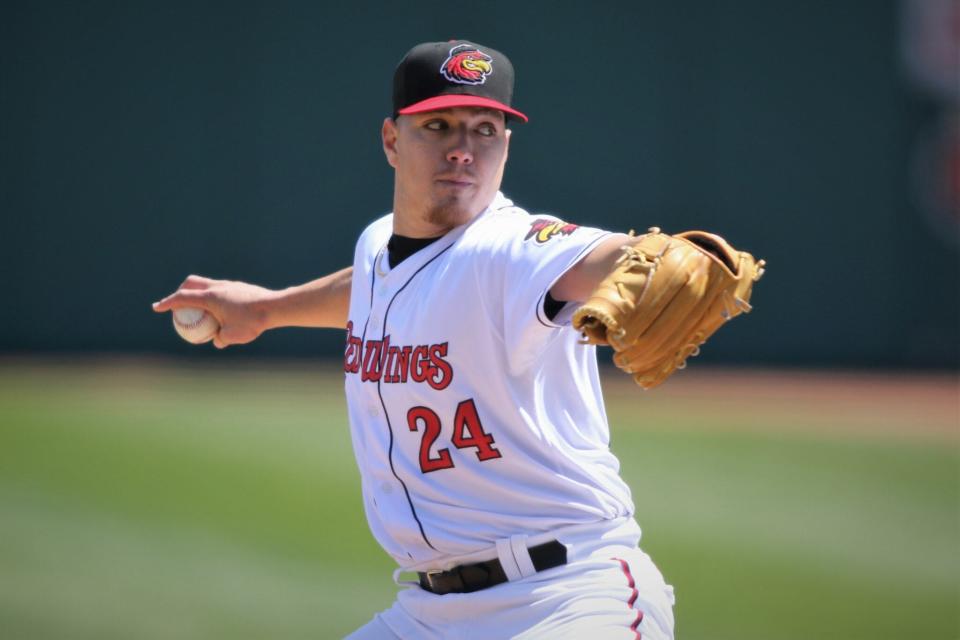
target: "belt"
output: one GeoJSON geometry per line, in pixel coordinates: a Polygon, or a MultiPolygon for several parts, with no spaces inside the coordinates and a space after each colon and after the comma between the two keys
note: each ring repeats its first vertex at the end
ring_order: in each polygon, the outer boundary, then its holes
{"type": "MultiPolygon", "coordinates": [[[[423,589],[439,595],[450,593],[470,593],[491,587],[509,580],[498,558],[488,561],[458,566],[446,571],[418,572],[419,584],[423,589]]],[[[554,540],[549,542],[529,548],[528,550],[533,566],[538,572],[566,564],[567,560],[566,546],[554,540]]]]}

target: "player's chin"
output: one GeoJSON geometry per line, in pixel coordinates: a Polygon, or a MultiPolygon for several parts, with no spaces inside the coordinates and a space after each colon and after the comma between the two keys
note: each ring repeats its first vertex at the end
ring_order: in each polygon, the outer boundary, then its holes
{"type": "Polygon", "coordinates": [[[434,195],[434,199],[439,203],[462,203],[467,204],[476,197],[477,191],[477,185],[470,183],[463,183],[447,181],[439,181],[435,184],[434,195]]]}
{"type": "Polygon", "coordinates": [[[458,198],[436,199],[428,215],[430,222],[436,225],[451,228],[458,226],[467,222],[471,219],[472,208],[470,199],[463,200],[458,198]]]}

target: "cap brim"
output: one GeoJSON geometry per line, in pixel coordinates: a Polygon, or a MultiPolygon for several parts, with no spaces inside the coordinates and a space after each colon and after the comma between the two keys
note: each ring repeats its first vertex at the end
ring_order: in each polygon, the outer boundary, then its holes
{"type": "Polygon", "coordinates": [[[493,99],[464,94],[446,94],[432,97],[399,110],[397,114],[404,115],[413,114],[459,107],[478,107],[499,110],[524,122],[529,122],[526,115],[493,99]]]}

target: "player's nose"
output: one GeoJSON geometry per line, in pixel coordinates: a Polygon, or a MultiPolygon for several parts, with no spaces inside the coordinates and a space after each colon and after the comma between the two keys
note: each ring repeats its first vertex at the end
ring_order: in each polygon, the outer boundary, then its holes
{"type": "Polygon", "coordinates": [[[462,130],[455,140],[454,143],[447,153],[447,158],[448,162],[455,164],[467,165],[472,163],[474,158],[472,150],[470,146],[469,136],[462,130]]]}
{"type": "Polygon", "coordinates": [[[459,146],[447,152],[447,162],[450,162],[454,164],[473,164],[473,154],[470,150],[463,146],[459,146]]]}
{"type": "Polygon", "coordinates": [[[448,161],[454,164],[458,164],[467,165],[471,164],[473,159],[472,154],[464,149],[456,149],[450,151],[447,156],[448,161]]]}

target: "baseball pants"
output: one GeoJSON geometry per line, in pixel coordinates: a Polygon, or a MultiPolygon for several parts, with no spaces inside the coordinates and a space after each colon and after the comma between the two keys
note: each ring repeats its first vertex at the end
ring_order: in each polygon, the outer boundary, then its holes
{"type": "Polygon", "coordinates": [[[629,640],[668,640],[673,638],[673,592],[647,554],[638,548],[639,530],[630,518],[611,530],[606,522],[596,537],[584,529],[569,535],[558,532],[557,539],[568,548],[568,564],[472,593],[437,595],[414,586],[401,590],[394,604],[349,636],[348,640],[396,639],[401,640],[483,640],[510,639],[629,640]]]}

